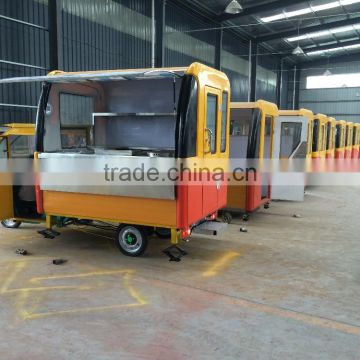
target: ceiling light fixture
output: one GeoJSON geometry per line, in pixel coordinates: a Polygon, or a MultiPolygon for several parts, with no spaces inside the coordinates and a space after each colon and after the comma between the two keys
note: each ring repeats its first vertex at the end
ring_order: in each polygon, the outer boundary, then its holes
{"type": "MultiPolygon", "coordinates": [[[[292,54],[298,56],[304,55],[304,51],[303,50],[300,46],[299,40],[297,46],[292,52],[292,54]]],[[[301,20],[299,20],[298,23],[298,36],[299,38],[300,30],[301,20]]]]}
{"type": "Polygon", "coordinates": [[[227,6],[225,9],[225,13],[230,14],[237,14],[243,11],[243,9],[239,2],[236,0],[232,0],[227,6]]]}
{"type": "Polygon", "coordinates": [[[351,31],[355,31],[360,29],[360,24],[356,24],[358,25],[347,26],[316,32],[302,35],[293,37],[287,38],[287,41],[292,42],[298,41],[306,39],[318,38],[319,37],[328,36],[334,34],[351,31]]]}
{"type": "Polygon", "coordinates": [[[320,55],[325,55],[325,54],[339,51],[348,50],[360,49],[360,44],[356,44],[354,45],[342,46],[329,49],[325,50],[322,50],[312,51],[305,54],[311,56],[320,55]]]}
{"type": "Polygon", "coordinates": [[[340,0],[327,3],[321,5],[311,6],[301,9],[293,11],[288,11],[290,12],[283,11],[279,14],[271,16],[261,18],[260,20],[265,23],[286,19],[303,15],[309,14],[313,12],[319,12],[332,9],[343,6],[347,6],[355,4],[360,3],[360,0],[340,0]]]}
{"type": "Polygon", "coordinates": [[[304,53],[303,49],[299,46],[297,46],[292,52],[292,54],[297,56],[304,55],[304,53]]]}

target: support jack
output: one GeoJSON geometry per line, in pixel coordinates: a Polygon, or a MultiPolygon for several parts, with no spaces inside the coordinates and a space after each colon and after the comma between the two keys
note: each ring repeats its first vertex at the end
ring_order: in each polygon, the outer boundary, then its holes
{"type": "Polygon", "coordinates": [[[163,253],[169,257],[169,261],[180,262],[182,257],[183,257],[188,254],[187,253],[187,252],[178,246],[177,245],[173,245],[163,250],[163,253]],[[176,252],[175,254],[173,251],[174,249],[176,252]]]}
{"type": "Polygon", "coordinates": [[[45,230],[41,230],[37,232],[42,235],[43,236],[45,237],[43,238],[53,239],[58,236],[60,235],[60,233],[54,230],[50,229],[43,229],[45,230]]]}

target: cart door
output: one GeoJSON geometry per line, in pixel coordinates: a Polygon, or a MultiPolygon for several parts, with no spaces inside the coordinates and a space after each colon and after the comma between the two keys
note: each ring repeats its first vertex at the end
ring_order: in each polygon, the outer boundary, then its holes
{"type": "Polygon", "coordinates": [[[8,151],[8,137],[0,137],[0,220],[8,219],[14,217],[13,210],[13,203],[12,186],[10,185],[12,177],[5,170],[6,165],[4,161],[9,156],[8,151]]]}
{"type": "MultiPolygon", "coordinates": [[[[307,153],[307,133],[308,129],[307,124],[307,118],[300,116],[293,117],[289,116],[282,116],[277,118],[274,134],[274,159],[289,159],[304,160],[304,167],[307,153]]],[[[272,177],[272,199],[294,201],[303,201],[304,199],[305,176],[304,172],[275,172],[272,177]]]]}
{"type": "MultiPolygon", "coordinates": [[[[210,87],[205,87],[205,104],[206,108],[205,112],[204,129],[204,160],[210,160],[203,163],[207,166],[208,163],[210,169],[214,167],[215,162],[219,159],[219,149],[220,145],[219,143],[221,128],[220,124],[221,122],[221,91],[210,87]]],[[[206,215],[218,210],[218,193],[224,185],[220,182],[214,180],[212,174],[205,171],[202,172],[203,186],[203,214],[206,215]]]]}

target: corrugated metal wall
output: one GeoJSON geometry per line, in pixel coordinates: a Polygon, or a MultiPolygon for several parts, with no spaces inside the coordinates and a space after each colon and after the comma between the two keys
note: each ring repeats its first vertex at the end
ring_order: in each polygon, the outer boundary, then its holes
{"type": "Polygon", "coordinates": [[[332,63],[328,64],[325,60],[323,65],[319,65],[315,67],[307,66],[301,70],[300,87],[300,106],[311,110],[316,113],[323,113],[338,119],[355,122],[360,122],[360,88],[314,89],[306,90],[306,80],[308,76],[321,76],[329,68],[333,74],[340,74],[359,73],[360,61],[356,62],[338,63],[332,63]]]}
{"type": "Polygon", "coordinates": [[[257,74],[256,89],[256,99],[261,99],[276,103],[276,97],[277,75],[277,68],[278,60],[268,56],[259,55],[258,58],[257,74]]]}
{"type": "Polygon", "coordinates": [[[63,29],[62,58],[60,62],[60,67],[67,71],[105,69],[136,68],[151,67],[151,1],[125,0],[114,1],[104,0],[62,0],[62,24],[63,29]]]}
{"type": "Polygon", "coordinates": [[[224,32],[223,37],[223,48],[221,54],[221,68],[228,76],[230,80],[232,92],[231,97],[232,101],[248,101],[249,83],[249,71],[248,48],[240,43],[237,37],[230,33],[224,32]]]}
{"type": "MultiPolygon", "coordinates": [[[[33,0],[0,0],[0,78],[23,76],[41,75],[46,74],[49,64],[49,59],[47,23],[47,7],[46,3],[33,0]],[[13,18],[27,23],[17,22],[6,18],[13,18]]],[[[13,85],[4,85],[0,86],[0,124],[15,122],[35,122],[36,108],[40,89],[40,85],[30,84],[15,84],[13,85]]]]}
{"type": "Polygon", "coordinates": [[[190,13],[180,6],[174,1],[168,1],[166,7],[165,23],[164,46],[165,47],[164,62],[165,66],[185,66],[190,64],[191,62],[198,61],[214,67],[215,57],[215,46],[216,34],[214,30],[206,31],[202,31],[192,32],[198,29],[213,28],[214,24],[200,19],[200,17],[190,13]]]}

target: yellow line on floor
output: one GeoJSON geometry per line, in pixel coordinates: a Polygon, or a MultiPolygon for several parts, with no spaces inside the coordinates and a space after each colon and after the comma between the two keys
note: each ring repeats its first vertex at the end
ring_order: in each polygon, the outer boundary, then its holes
{"type": "Polygon", "coordinates": [[[36,287],[22,288],[6,290],[5,294],[6,293],[12,293],[23,292],[38,291],[42,291],[61,290],[90,290],[93,288],[89,286],[50,286],[48,287],[36,287]]]}
{"type": "Polygon", "coordinates": [[[127,308],[138,307],[143,306],[143,304],[135,303],[131,304],[121,304],[105,306],[93,307],[74,309],[48,312],[31,314],[27,313],[24,313],[23,319],[26,320],[41,318],[57,315],[71,314],[92,312],[110,310],[114,309],[127,308]]]}
{"type": "Polygon", "coordinates": [[[233,259],[241,255],[240,253],[232,251],[231,251],[227,253],[205,271],[202,275],[205,277],[210,277],[218,275],[219,272],[233,259]]]}
{"type": "Polygon", "coordinates": [[[9,287],[14,281],[20,272],[26,267],[26,263],[21,261],[16,263],[15,264],[15,268],[11,273],[9,277],[7,277],[2,287],[1,288],[0,293],[3,294],[7,292],[9,287]]]}
{"type": "Polygon", "coordinates": [[[90,272],[88,273],[71,274],[54,276],[42,277],[38,277],[30,279],[30,282],[35,282],[45,280],[59,279],[72,278],[79,278],[86,277],[99,276],[114,275],[124,273],[133,273],[133,269],[124,269],[122,270],[101,271],[90,272]]]}

